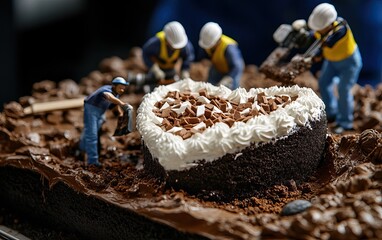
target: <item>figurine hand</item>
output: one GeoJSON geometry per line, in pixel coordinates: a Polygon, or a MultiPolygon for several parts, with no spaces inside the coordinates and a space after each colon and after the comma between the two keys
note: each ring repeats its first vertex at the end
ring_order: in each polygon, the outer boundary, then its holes
{"type": "Polygon", "coordinates": [[[163,70],[161,70],[157,64],[154,64],[151,68],[150,72],[151,71],[153,72],[156,79],[159,80],[165,79],[165,74],[163,70]]]}
{"type": "Polygon", "coordinates": [[[306,27],[306,21],[303,19],[299,19],[295,20],[292,24],[293,29],[297,31],[299,31],[304,28],[306,27]]]}
{"type": "Polygon", "coordinates": [[[233,82],[233,78],[229,76],[224,76],[218,84],[219,85],[223,85],[229,88],[232,88],[233,82]]]}
{"type": "Polygon", "coordinates": [[[188,70],[182,70],[180,76],[181,79],[190,78],[190,74],[188,70]]]}
{"type": "Polygon", "coordinates": [[[134,108],[129,104],[125,103],[127,104],[125,104],[121,106],[122,110],[126,112],[126,111],[131,110],[134,108]]]}

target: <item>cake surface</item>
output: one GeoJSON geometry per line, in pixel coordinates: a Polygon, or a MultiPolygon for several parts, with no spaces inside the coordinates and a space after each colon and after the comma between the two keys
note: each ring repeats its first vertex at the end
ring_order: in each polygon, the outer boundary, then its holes
{"type": "MultiPolygon", "coordinates": [[[[323,160],[311,177],[301,182],[290,181],[275,185],[264,192],[263,196],[236,199],[224,203],[196,197],[183,191],[175,190],[147,174],[145,170],[140,133],[134,132],[122,137],[112,138],[117,120],[116,116],[109,112],[102,130],[101,168],[87,167],[82,159],[73,155],[82,127],[82,108],[37,113],[23,116],[23,110],[35,102],[45,102],[83,97],[111,80],[113,76],[126,74],[126,69],[136,69],[140,59],[135,56],[125,60],[113,58],[101,63],[100,70],[92,72],[78,84],[68,79],[57,84],[51,81],[43,81],[34,85],[31,95],[5,105],[0,117],[0,202],[4,208],[16,209],[34,222],[77,234],[78,239],[290,239],[377,239],[381,237],[382,221],[382,197],[381,193],[382,155],[381,121],[378,114],[381,108],[382,85],[375,89],[358,86],[354,89],[355,103],[355,127],[357,131],[338,135],[327,132],[323,160]],[[285,216],[280,214],[286,205],[296,200],[308,200],[312,206],[297,214],[285,216]]],[[[277,83],[261,78],[253,66],[247,66],[242,85],[251,87],[268,87],[277,83]]],[[[123,98],[137,109],[143,96],[135,93],[132,87],[123,98]]],[[[190,75],[199,81],[204,79],[194,77],[206,71],[203,65],[194,65],[190,75]]],[[[316,80],[308,77],[301,79],[300,86],[313,85],[316,80]]],[[[5,218],[0,218],[0,224],[6,224],[5,218]]],[[[29,235],[33,239],[41,239],[29,235]]]]}
{"type": "Polygon", "coordinates": [[[291,180],[297,181],[306,179],[319,166],[324,148],[327,127],[323,101],[310,89],[296,86],[288,87],[254,88],[247,91],[241,88],[232,91],[223,86],[217,87],[207,83],[186,79],[170,85],[157,87],[155,91],[145,96],[138,111],[137,120],[137,127],[147,148],[145,152],[145,168],[164,180],[174,188],[185,190],[193,194],[203,194],[218,199],[231,199],[255,196],[268,187],[291,180]]]}

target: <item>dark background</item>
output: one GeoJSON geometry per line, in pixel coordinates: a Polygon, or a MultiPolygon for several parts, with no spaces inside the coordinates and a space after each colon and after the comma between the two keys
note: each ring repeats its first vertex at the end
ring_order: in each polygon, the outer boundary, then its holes
{"type": "MultiPolygon", "coordinates": [[[[223,33],[237,40],[242,51],[246,63],[260,65],[276,45],[272,38],[272,34],[281,23],[290,23],[299,18],[307,19],[315,5],[325,1],[313,0],[268,0],[263,2],[248,0],[143,0],[137,1],[97,0],[8,0],[0,2],[0,79],[2,86],[0,90],[0,107],[5,103],[30,94],[32,83],[47,79],[57,81],[69,78],[78,81],[92,70],[97,69],[101,60],[107,57],[116,56],[126,58],[131,47],[142,46],[147,39],[161,29],[167,21],[177,20],[183,24],[190,39],[196,49],[201,26],[208,21],[218,22],[223,27],[223,33]],[[35,1],[35,6],[29,5],[35,1]]],[[[375,85],[381,81],[382,57],[382,0],[334,0],[329,2],[334,4],[339,14],[349,22],[361,51],[364,64],[358,83],[362,85],[369,83],[375,85]]]]}
{"type": "MultiPolygon", "coordinates": [[[[0,87],[0,108],[5,103],[13,100],[17,101],[20,96],[30,95],[32,83],[48,79],[56,82],[68,78],[78,81],[91,71],[97,69],[101,60],[114,55],[126,58],[132,46],[141,46],[146,39],[146,30],[149,19],[157,1],[146,1],[88,0],[35,0],[38,9],[35,13],[17,5],[33,1],[24,1],[0,0],[0,79],[2,87],[0,87]],[[47,6],[49,1],[58,2],[57,6],[47,6]],[[26,13],[33,15],[28,18],[26,13]]],[[[24,8],[32,8],[31,5],[24,8]]]]}

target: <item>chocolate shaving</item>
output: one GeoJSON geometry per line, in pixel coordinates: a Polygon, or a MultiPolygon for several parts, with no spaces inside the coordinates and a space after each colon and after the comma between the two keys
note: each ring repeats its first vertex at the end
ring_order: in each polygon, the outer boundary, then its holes
{"type": "Polygon", "coordinates": [[[211,127],[214,124],[219,122],[227,124],[231,128],[234,123],[239,121],[246,122],[252,118],[262,114],[267,115],[281,107],[285,107],[289,102],[296,100],[298,96],[289,97],[285,95],[279,96],[266,96],[264,92],[257,93],[257,96],[249,98],[246,103],[238,103],[227,100],[218,96],[209,95],[205,89],[199,90],[199,95],[207,98],[211,102],[205,104],[201,101],[195,101],[200,96],[195,96],[189,91],[184,92],[172,91],[167,94],[164,99],[155,103],[153,111],[157,116],[164,119],[160,126],[165,132],[175,127],[182,127],[182,130],[173,133],[180,136],[184,139],[187,139],[197,132],[201,132],[205,130],[205,128],[195,129],[195,126],[200,123],[204,123],[207,128],[211,127]],[[179,114],[172,110],[180,108],[182,103],[188,101],[191,105],[187,107],[183,113],[179,114]],[[169,107],[161,109],[166,102],[169,107]],[[204,111],[199,111],[197,110],[204,106],[204,111]],[[173,101],[168,101],[168,97],[174,99],[173,101]]]}

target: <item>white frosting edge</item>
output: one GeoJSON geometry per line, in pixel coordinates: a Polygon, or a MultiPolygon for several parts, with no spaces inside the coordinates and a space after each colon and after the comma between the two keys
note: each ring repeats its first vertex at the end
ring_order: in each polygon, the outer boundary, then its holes
{"type": "Polygon", "coordinates": [[[145,95],[138,109],[136,121],[138,130],[142,137],[142,139],[149,150],[153,158],[157,158],[160,164],[167,170],[183,170],[195,166],[195,161],[203,159],[208,162],[213,161],[223,156],[228,153],[236,153],[252,144],[267,143],[286,137],[291,134],[300,126],[304,126],[311,121],[318,121],[322,117],[322,113],[325,107],[323,102],[312,89],[298,86],[296,85],[289,87],[251,88],[248,92],[243,88],[239,88],[233,91],[224,86],[217,86],[204,82],[198,82],[191,79],[185,79],[169,85],[162,85],[158,87],[151,93],[145,95]],[[206,89],[209,94],[222,97],[237,102],[245,103],[249,97],[252,97],[261,92],[265,92],[266,96],[280,95],[285,94],[291,96],[298,95],[298,98],[283,108],[279,108],[268,115],[269,116],[262,115],[255,117],[246,122],[235,122],[231,128],[226,124],[222,123],[218,123],[205,130],[202,134],[198,133],[185,140],[173,133],[165,132],[157,125],[158,119],[152,111],[155,107],[154,104],[164,98],[169,91],[182,91],[189,90],[193,93],[197,94],[200,89],[206,89]]]}

